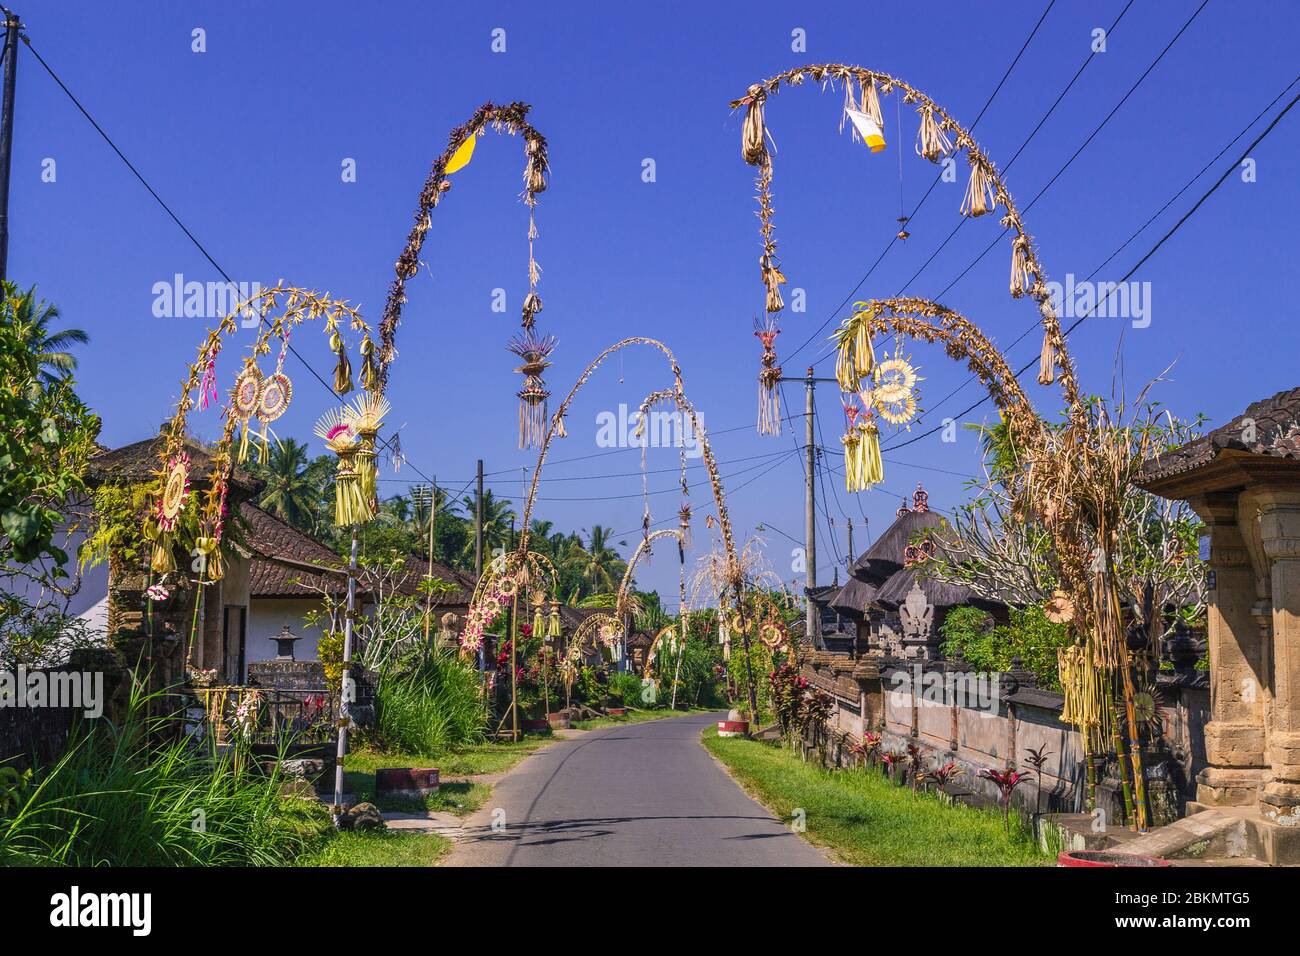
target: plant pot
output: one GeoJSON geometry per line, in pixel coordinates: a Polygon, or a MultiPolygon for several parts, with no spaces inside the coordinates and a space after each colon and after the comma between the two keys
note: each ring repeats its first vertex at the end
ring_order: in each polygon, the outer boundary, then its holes
{"type": "Polygon", "coordinates": [[[1172,865],[1167,861],[1153,857],[1107,850],[1072,850],[1062,852],[1058,855],[1057,866],[1064,867],[1167,867],[1172,865]]]}
{"type": "Polygon", "coordinates": [[[627,715],[627,707],[609,707],[607,710],[607,715],[613,717],[619,717],[627,715]]]}
{"type": "Polygon", "coordinates": [[[549,725],[551,729],[568,729],[570,726],[570,719],[567,711],[561,711],[548,714],[547,719],[549,725]]]}
{"type": "Polygon", "coordinates": [[[723,720],[717,722],[717,732],[719,737],[739,737],[748,736],[749,730],[749,722],[746,720],[723,720]]]}

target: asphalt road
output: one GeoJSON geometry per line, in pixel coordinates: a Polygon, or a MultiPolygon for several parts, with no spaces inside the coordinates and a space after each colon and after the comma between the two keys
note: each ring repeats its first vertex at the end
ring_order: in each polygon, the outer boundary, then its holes
{"type": "Polygon", "coordinates": [[[497,785],[489,804],[469,819],[447,864],[474,866],[829,866],[827,859],[750,798],[722,770],[700,743],[701,730],[721,714],[665,719],[603,729],[548,747],[527,757],[497,785]]]}

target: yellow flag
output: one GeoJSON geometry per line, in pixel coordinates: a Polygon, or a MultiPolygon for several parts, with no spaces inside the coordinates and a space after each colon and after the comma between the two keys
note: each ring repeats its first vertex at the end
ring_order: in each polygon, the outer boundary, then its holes
{"type": "Polygon", "coordinates": [[[444,172],[448,174],[453,174],[469,164],[473,155],[477,136],[472,133],[455,152],[446,165],[444,172]]]}

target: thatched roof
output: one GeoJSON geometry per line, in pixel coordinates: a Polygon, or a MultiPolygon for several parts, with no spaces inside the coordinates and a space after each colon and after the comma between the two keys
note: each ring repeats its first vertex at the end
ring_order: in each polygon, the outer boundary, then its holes
{"type": "Polygon", "coordinates": [[[847,583],[829,598],[829,605],[832,609],[854,619],[861,619],[865,617],[868,609],[875,600],[879,587],[875,584],[851,577],[847,583]]]}
{"type": "Polygon", "coordinates": [[[912,565],[892,575],[876,594],[875,600],[878,605],[889,610],[897,609],[904,602],[917,582],[930,604],[937,608],[944,608],[971,604],[983,606],[994,606],[997,602],[989,602],[980,598],[969,587],[944,583],[922,573],[923,569],[921,565],[912,565]]]}
{"type": "Polygon", "coordinates": [[[1147,462],[1141,467],[1135,482],[1139,487],[1169,497],[1183,497],[1176,492],[1228,490],[1258,479],[1280,473],[1293,479],[1300,473],[1300,388],[1294,388],[1253,403],[1242,413],[1223,425],[1194,440],[1147,462]]]}
{"type": "Polygon", "coordinates": [[[945,523],[941,516],[929,510],[909,510],[899,516],[875,542],[849,569],[853,577],[869,583],[882,583],[905,566],[904,549],[911,544],[916,533],[945,523]]]}
{"type": "MultiPolygon", "coordinates": [[[[166,438],[162,434],[115,449],[101,451],[93,455],[88,463],[87,480],[92,486],[108,482],[146,482],[155,479],[161,467],[161,456],[166,444],[166,438]]],[[[212,457],[206,447],[187,437],[182,443],[191,460],[192,478],[205,482],[212,471],[212,457]]],[[[232,470],[230,485],[239,497],[249,497],[261,491],[265,484],[242,467],[237,466],[232,470]]]]}

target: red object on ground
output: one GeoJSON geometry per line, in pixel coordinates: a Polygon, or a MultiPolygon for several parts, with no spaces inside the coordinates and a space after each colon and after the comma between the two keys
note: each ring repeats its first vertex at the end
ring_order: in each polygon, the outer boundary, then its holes
{"type": "Polygon", "coordinates": [[[607,710],[608,716],[624,716],[627,712],[627,708],[623,707],[612,707],[607,710]]]}
{"type": "Polygon", "coordinates": [[[1074,851],[1063,851],[1058,856],[1057,865],[1064,867],[1166,867],[1171,865],[1168,861],[1149,856],[1109,850],[1078,850],[1074,851]]]}
{"type": "Polygon", "coordinates": [[[377,796],[386,794],[426,796],[437,791],[440,784],[440,771],[436,768],[381,768],[375,772],[375,787],[377,796]]]}
{"type": "Polygon", "coordinates": [[[718,722],[717,729],[719,736],[729,737],[738,736],[747,736],[749,729],[749,721],[743,721],[723,720],[718,722]]]}

